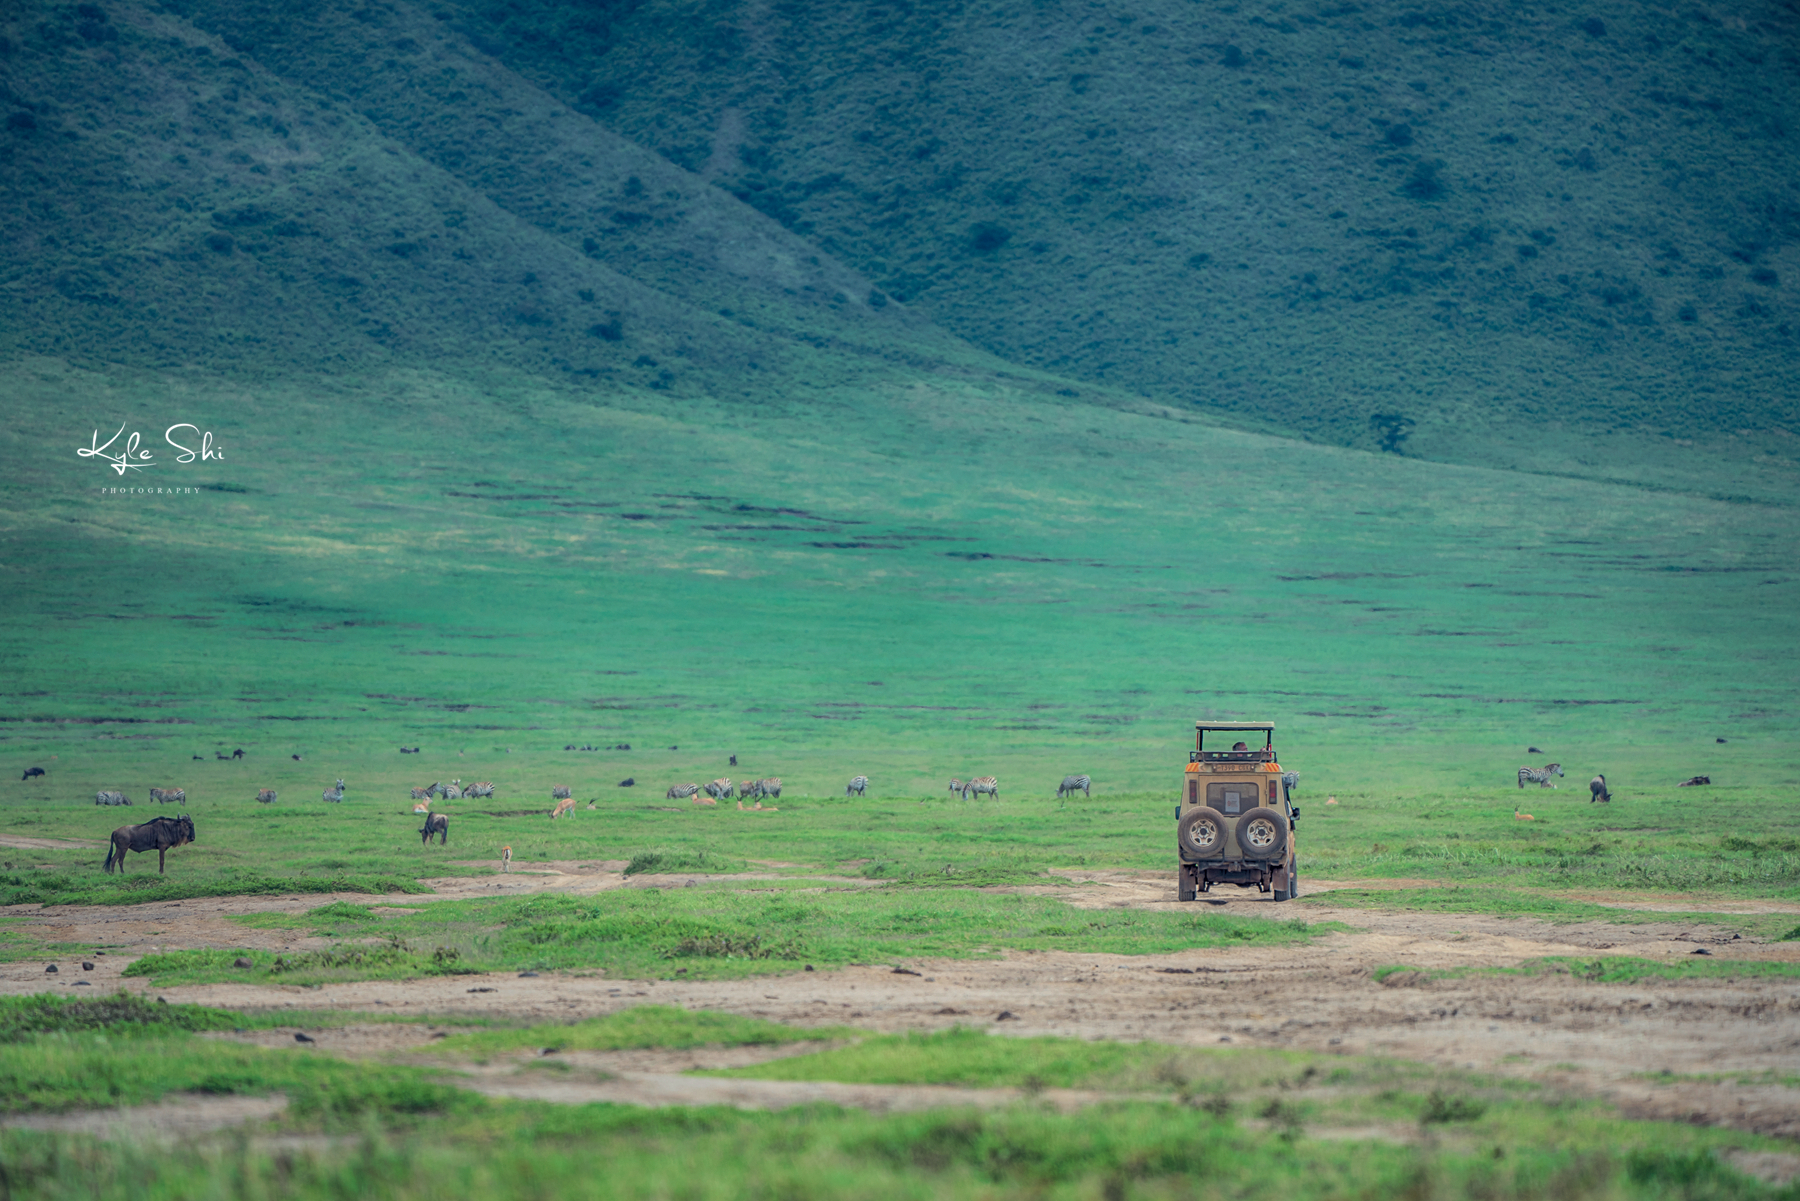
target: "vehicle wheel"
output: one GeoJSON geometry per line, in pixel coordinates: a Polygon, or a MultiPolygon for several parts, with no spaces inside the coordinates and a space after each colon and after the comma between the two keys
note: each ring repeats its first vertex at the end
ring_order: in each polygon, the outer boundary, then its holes
{"type": "Polygon", "coordinates": [[[1252,810],[1238,819],[1235,837],[1246,860],[1265,861],[1285,858],[1288,842],[1287,822],[1283,816],[1271,808],[1263,807],[1252,810]]]}
{"type": "Polygon", "coordinates": [[[1182,852],[1191,858],[1201,860],[1218,858],[1223,854],[1226,841],[1226,829],[1222,815],[1216,810],[1202,807],[1189,810],[1178,823],[1178,844],[1182,852]]]}
{"type": "Polygon", "coordinates": [[[1296,865],[1290,863],[1285,874],[1286,888],[1278,887],[1273,890],[1273,899],[1278,902],[1290,900],[1298,896],[1298,878],[1296,865]]]}
{"type": "Polygon", "coordinates": [[[1178,868],[1178,877],[1177,884],[1178,900],[1184,902],[1196,900],[1197,892],[1193,873],[1183,866],[1178,868]]]}

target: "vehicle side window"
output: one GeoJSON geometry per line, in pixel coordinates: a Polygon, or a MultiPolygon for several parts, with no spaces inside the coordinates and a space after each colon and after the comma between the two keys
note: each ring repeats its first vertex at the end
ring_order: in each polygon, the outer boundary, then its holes
{"type": "Polygon", "coordinates": [[[1214,782],[1207,783],[1207,804],[1227,815],[1233,815],[1246,812],[1258,806],[1260,794],[1257,782],[1214,782]]]}

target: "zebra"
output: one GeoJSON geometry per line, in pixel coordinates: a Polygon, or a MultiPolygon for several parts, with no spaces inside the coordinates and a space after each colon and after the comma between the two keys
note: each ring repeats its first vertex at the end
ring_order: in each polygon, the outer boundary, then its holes
{"type": "Polygon", "coordinates": [[[572,791],[569,786],[557,785],[552,788],[552,797],[553,801],[558,801],[568,799],[572,796],[572,791]]]}
{"type": "Polygon", "coordinates": [[[965,785],[964,799],[967,800],[971,792],[977,797],[985,793],[991,795],[996,801],[999,800],[997,779],[993,777],[979,777],[967,781],[965,785]]]}
{"type": "MultiPolygon", "coordinates": [[[[782,788],[782,782],[780,778],[771,777],[756,780],[751,786],[754,797],[759,798],[766,796],[779,799],[782,788]]],[[[744,795],[744,791],[740,789],[740,795],[744,795]]]]}
{"type": "Polygon", "coordinates": [[[342,778],[338,778],[335,788],[323,790],[321,797],[322,801],[330,803],[339,803],[343,802],[346,785],[342,778]]]}
{"type": "Polygon", "coordinates": [[[1057,794],[1059,798],[1069,795],[1078,790],[1083,792],[1085,796],[1091,796],[1091,778],[1086,774],[1077,776],[1066,776],[1062,781],[1057,794]]]}
{"type": "Polygon", "coordinates": [[[101,791],[96,793],[95,805],[115,806],[122,805],[129,806],[133,804],[126,795],[117,791],[101,791]]]}
{"type": "Polygon", "coordinates": [[[428,787],[413,787],[410,791],[410,799],[417,801],[422,801],[427,799],[434,795],[437,785],[435,784],[428,787]]]}
{"type": "Polygon", "coordinates": [[[948,791],[952,794],[960,794],[965,792],[966,786],[964,781],[959,778],[952,777],[949,782],[949,787],[948,791]]]}
{"type": "Polygon", "coordinates": [[[1518,785],[1522,790],[1528,782],[1535,783],[1542,787],[1557,787],[1549,781],[1552,776],[1561,777],[1565,775],[1559,764],[1552,763],[1541,769],[1534,769],[1528,766],[1521,766],[1518,770],[1518,785]]]}
{"type": "Polygon", "coordinates": [[[277,800],[278,794],[276,790],[264,788],[259,790],[256,797],[257,802],[263,804],[272,804],[277,800]]]}
{"type": "Polygon", "coordinates": [[[864,796],[869,783],[868,777],[864,775],[857,775],[850,780],[846,788],[846,796],[854,794],[860,797],[864,796]]]}
{"type": "Polygon", "coordinates": [[[166,790],[153,787],[149,789],[150,799],[160,804],[167,803],[176,803],[185,805],[186,797],[185,790],[179,788],[166,790]]]}
{"type": "Polygon", "coordinates": [[[1603,774],[1594,777],[1590,782],[1591,803],[1598,802],[1610,802],[1612,798],[1603,774]]]}
{"type": "Polygon", "coordinates": [[[700,787],[696,782],[676,785],[671,785],[665,795],[666,799],[684,799],[694,797],[701,791],[700,787]]]}
{"type": "Polygon", "coordinates": [[[716,800],[729,799],[734,795],[733,782],[728,778],[719,778],[705,785],[704,790],[716,800]]]}
{"type": "Polygon", "coordinates": [[[490,782],[476,782],[464,789],[464,796],[470,798],[493,798],[496,787],[490,782]]]}

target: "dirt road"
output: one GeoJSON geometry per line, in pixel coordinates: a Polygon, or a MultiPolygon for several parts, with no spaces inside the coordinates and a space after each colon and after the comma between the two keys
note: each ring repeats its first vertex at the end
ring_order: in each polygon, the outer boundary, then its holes
{"type": "MultiPolygon", "coordinates": [[[[1738,939],[1724,926],[1666,923],[1553,925],[1533,919],[1331,908],[1327,894],[1298,909],[1309,920],[1338,920],[1353,928],[1299,948],[1220,948],[1147,957],[1016,951],[997,961],[923,960],[733,981],[610,980],[597,976],[503,974],[301,987],[232,983],[155,990],[119,974],[136,954],[153,948],[201,946],[299,948],[313,942],[286,931],[254,931],[226,920],[232,913],[313,908],[333,898],[218,898],[120,908],[68,907],[24,913],[32,934],[50,941],[113,948],[89,972],[66,960],[48,984],[42,961],[0,965],[0,992],[137,988],[178,1001],[294,1012],[297,1026],[309,1010],[495,1015],[534,1020],[571,1020],[648,1002],[737,1012],[800,1025],[845,1024],[889,1032],[978,1023],[1004,1034],[1148,1040],[1195,1046],[1257,1046],[1382,1055],[1550,1081],[1571,1091],[1611,1097],[1628,1113],[1800,1136],[1800,994],[1791,977],[1602,984],[1567,974],[1433,974],[1513,966],[1542,957],[1623,955],[1662,960],[1706,950],[1713,960],[1800,960],[1800,943],[1738,939]],[[1395,964],[1412,970],[1376,976],[1395,964]]],[[[541,889],[627,887],[611,864],[582,872],[443,883],[449,896],[541,889]]],[[[1169,904],[1165,879],[1123,876],[1088,879],[1056,894],[1081,906],[1169,904]]],[[[1220,911],[1270,913],[1271,905],[1249,893],[1218,898],[1220,911]]]]}

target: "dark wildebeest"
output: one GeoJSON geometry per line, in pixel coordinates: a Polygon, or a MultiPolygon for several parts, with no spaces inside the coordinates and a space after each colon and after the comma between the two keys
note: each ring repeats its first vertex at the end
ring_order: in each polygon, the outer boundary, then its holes
{"type": "Polygon", "coordinates": [[[434,833],[440,837],[440,845],[447,845],[448,817],[443,814],[431,814],[426,817],[425,825],[421,828],[422,844],[427,845],[434,833]]]}
{"type": "Polygon", "coordinates": [[[1677,787],[1685,787],[1710,785],[1710,776],[1695,776],[1678,784],[1677,787]]]}
{"type": "Polygon", "coordinates": [[[1590,782],[1591,802],[1608,802],[1612,799],[1603,774],[1595,776],[1590,782]]]}
{"type": "Polygon", "coordinates": [[[20,779],[24,780],[28,780],[35,777],[40,777],[46,774],[43,768],[34,766],[26,770],[20,779]]]}
{"type": "Polygon", "coordinates": [[[235,760],[241,760],[245,755],[243,748],[236,748],[231,757],[235,760]]]}
{"type": "Polygon", "coordinates": [[[125,856],[127,851],[144,852],[155,848],[159,854],[159,874],[164,871],[167,850],[196,841],[195,830],[191,817],[184,815],[178,818],[166,816],[156,817],[145,823],[120,827],[111,834],[112,849],[103,866],[109,874],[116,868],[122,873],[125,869],[125,856]]]}

